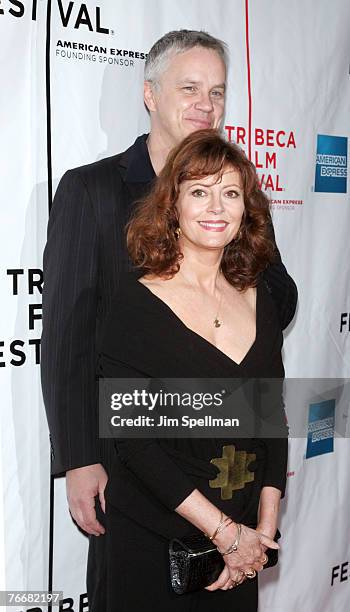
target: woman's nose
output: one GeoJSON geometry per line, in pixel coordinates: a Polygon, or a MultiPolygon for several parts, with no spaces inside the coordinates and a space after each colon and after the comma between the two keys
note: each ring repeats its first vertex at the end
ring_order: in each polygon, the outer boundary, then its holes
{"type": "Polygon", "coordinates": [[[212,212],[213,214],[217,214],[223,211],[224,210],[222,202],[220,197],[214,194],[211,198],[207,208],[208,212],[212,212]]]}

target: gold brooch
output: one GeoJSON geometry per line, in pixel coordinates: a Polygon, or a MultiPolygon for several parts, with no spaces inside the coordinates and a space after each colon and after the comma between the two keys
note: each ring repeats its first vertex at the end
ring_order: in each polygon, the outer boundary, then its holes
{"type": "Polygon", "coordinates": [[[224,500],[232,499],[232,491],[244,488],[245,484],[254,481],[254,473],[248,470],[249,463],[257,458],[255,453],[248,453],[243,450],[237,452],[234,445],[223,446],[222,457],[211,459],[211,463],[219,468],[220,472],[215,479],[209,481],[210,488],[221,488],[221,499],[224,500]]]}

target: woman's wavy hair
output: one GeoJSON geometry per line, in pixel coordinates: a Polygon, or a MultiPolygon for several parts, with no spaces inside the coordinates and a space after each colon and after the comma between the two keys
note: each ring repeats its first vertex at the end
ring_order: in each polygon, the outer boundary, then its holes
{"type": "Polygon", "coordinates": [[[156,180],[149,194],[138,203],[133,216],[127,226],[127,245],[130,257],[135,266],[142,269],[143,273],[170,278],[178,272],[182,255],[176,232],[178,225],[178,216],[176,205],[181,184],[185,181],[200,179],[209,176],[215,176],[219,180],[225,170],[229,167],[236,169],[241,176],[245,208],[240,228],[236,237],[225,247],[221,263],[221,270],[228,281],[240,291],[256,284],[258,276],[275,258],[276,253],[268,198],[261,190],[254,165],[249,161],[240,147],[227,141],[214,129],[197,131],[188,136],[170,152],[165,165],[156,180]]]}

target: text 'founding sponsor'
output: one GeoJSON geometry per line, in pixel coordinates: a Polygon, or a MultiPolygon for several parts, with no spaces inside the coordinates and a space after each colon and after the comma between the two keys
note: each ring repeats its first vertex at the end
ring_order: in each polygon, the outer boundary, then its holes
{"type": "Polygon", "coordinates": [[[63,40],[58,40],[56,46],[55,52],[57,57],[69,60],[74,60],[92,62],[97,62],[112,65],[118,65],[127,67],[131,67],[135,66],[135,61],[144,61],[147,57],[147,53],[139,51],[89,44],[85,43],[81,43],[63,40]]]}

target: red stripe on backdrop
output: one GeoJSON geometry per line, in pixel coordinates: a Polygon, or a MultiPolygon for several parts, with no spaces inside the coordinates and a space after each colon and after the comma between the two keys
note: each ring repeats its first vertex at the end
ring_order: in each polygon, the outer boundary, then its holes
{"type": "Polygon", "coordinates": [[[251,145],[252,123],[252,108],[251,85],[250,58],[249,37],[249,0],[245,0],[245,21],[246,43],[246,48],[247,70],[247,75],[248,97],[248,157],[251,161],[251,145]]]}

